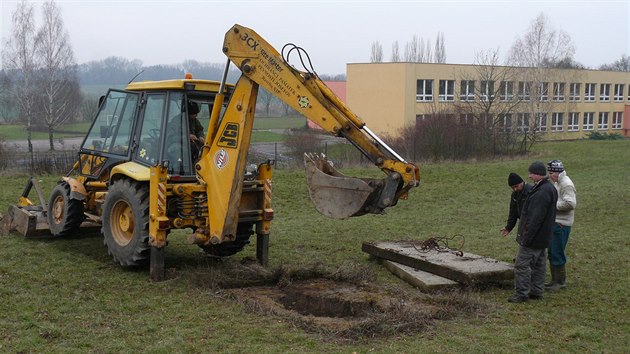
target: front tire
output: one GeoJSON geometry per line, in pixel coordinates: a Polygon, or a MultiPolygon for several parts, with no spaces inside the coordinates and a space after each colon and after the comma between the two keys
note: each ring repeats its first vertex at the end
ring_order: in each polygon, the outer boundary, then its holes
{"type": "Polygon", "coordinates": [[[48,221],[51,234],[56,237],[68,236],[77,232],[84,219],[84,208],[82,200],[71,199],[70,194],[70,188],[69,184],[65,182],[61,182],[53,189],[48,206],[48,221]]]}
{"type": "Polygon", "coordinates": [[[108,192],[103,205],[102,230],[104,237],[104,244],[108,247],[108,252],[114,260],[124,266],[135,266],[147,264],[150,258],[149,231],[149,192],[148,185],[124,179],[113,182],[108,192]]]}

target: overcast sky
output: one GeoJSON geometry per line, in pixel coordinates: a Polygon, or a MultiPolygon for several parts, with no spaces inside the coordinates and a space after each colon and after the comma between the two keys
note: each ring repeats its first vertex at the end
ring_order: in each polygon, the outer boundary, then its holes
{"type": "MultiPolygon", "coordinates": [[[[307,1],[237,1],[199,0],[195,1],[133,0],[55,0],[62,13],[78,64],[113,56],[142,60],[144,65],[182,63],[186,58],[204,62],[224,63],[226,59],[221,51],[224,34],[235,23],[252,28],[279,50],[285,43],[292,42],[307,50],[317,72],[321,74],[344,74],[348,63],[370,62],[371,42],[378,41],[383,46],[384,60],[389,62],[393,41],[399,41],[400,55],[404,55],[404,46],[414,35],[434,43],[438,32],[443,32],[448,63],[472,63],[478,51],[498,48],[504,56],[516,38],[526,32],[534,18],[542,11],[555,28],[569,33],[577,48],[575,60],[592,68],[619,59],[622,54],[630,54],[630,0],[610,0],[596,1],[566,0],[522,1],[517,0],[455,1],[388,0],[372,1],[329,0],[307,1]]],[[[0,0],[0,35],[4,41],[11,33],[11,16],[17,5],[17,0],[0,0]]],[[[33,1],[39,14],[42,1],[33,1]]]]}

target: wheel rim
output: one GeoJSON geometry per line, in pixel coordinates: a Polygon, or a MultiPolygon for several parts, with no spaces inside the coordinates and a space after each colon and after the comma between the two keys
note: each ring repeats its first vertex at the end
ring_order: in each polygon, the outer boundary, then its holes
{"type": "Polygon", "coordinates": [[[59,224],[63,221],[64,215],[64,200],[63,196],[59,195],[54,199],[53,203],[52,212],[53,220],[55,224],[59,224]]]}
{"type": "Polygon", "coordinates": [[[132,240],[134,231],[135,221],[131,207],[126,201],[117,201],[112,209],[111,227],[113,239],[120,245],[127,245],[132,240]]]}

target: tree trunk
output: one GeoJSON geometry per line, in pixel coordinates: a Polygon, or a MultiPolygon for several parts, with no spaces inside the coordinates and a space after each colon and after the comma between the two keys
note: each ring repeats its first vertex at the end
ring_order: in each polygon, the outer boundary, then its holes
{"type": "Polygon", "coordinates": [[[51,151],[55,150],[54,147],[53,139],[54,129],[52,126],[49,126],[48,133],[49,131],[49,139],[50,149],[51,151]]]}

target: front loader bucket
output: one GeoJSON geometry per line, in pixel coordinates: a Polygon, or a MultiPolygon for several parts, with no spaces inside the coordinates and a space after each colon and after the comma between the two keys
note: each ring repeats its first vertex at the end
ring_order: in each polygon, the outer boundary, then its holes
{"type": "Polygon", "coordinates": [[[311,199],[317,211],[326,216],[338,219],[344,219],[349,217],[362,215],[366,213],[366,205],[375,188],[370,185],[373,181],[346,176],[335,169],[330,161],[323,156],[309,154],[305,154],[304,158],[306,173],[307,184],[311,199]]]}
{"type": "Polygon", "coordinates": [[[47,205],[41,188],[36,179],[30,177],[21,195],[18,200],[18,204],[9,206],[6,216],[3,217],[2,224],[0,228],[0,234],[7,235],[12,231],[16,231],[28,238],[33,237],[45,236],[50,234],[47,218],[47,205]],[[41,205],[35,205],[27,198],[32,188],[35,188],[41,205]]]}
{"type": "Polygon", "coordinates": [[[27,238],[42,237],[50,236],[50,231],[47,218],[46,213],[41,206],[24,206],[10,205],[7,212],[2,221],[1,231],[0,234],[7,235],[11,232],[16,231],[27,238]]]}

